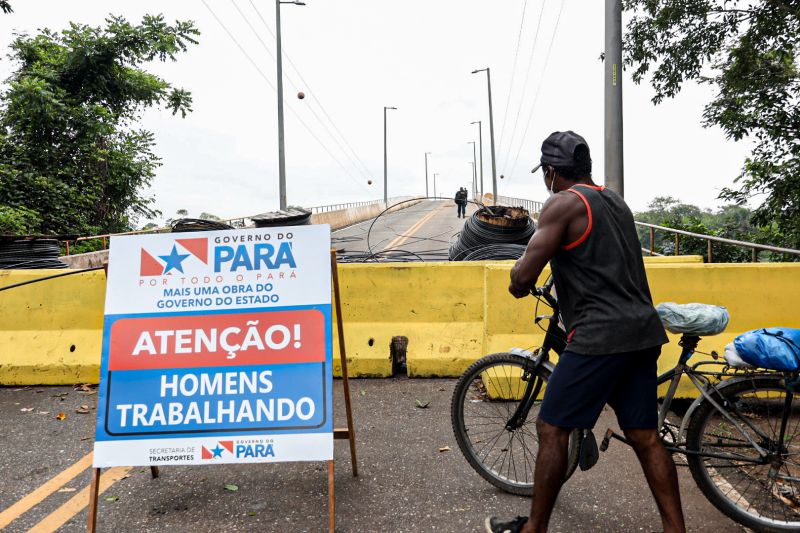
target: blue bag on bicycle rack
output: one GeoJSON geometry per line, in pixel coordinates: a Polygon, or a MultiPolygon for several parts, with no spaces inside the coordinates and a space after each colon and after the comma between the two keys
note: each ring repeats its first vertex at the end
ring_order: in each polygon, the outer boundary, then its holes
{"type": "Polygon", "coordinates": [[[782,371],[797,371],[800,367],[800,329],[788,328],[764,328],[743,333],[734,340],[736,350],[744,361],[756,367],[782,371]]]}

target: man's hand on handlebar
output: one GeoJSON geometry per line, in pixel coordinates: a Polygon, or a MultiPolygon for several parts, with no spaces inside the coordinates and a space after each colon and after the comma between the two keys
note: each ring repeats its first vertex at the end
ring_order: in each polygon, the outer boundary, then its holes
{"type": "Polygon", "coordinates": [[[531,294],[531,287],[520,287],[516,285],[512,282],[509,286],[508,290],[514,297],[518,299],[523,298],[531,294]]]}

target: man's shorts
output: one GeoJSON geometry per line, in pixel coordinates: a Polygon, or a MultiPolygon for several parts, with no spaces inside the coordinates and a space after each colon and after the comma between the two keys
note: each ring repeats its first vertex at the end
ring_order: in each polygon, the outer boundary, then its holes
{"type": "Polygon", "coordinates": [[[608,355],[580,355],[567,350],[560,357],[553,373],[547,384],[539,415],[542,420],[557,427],[587,429],[593,428],[605,404],[609,405],[614,409],[621,429],[655,429],[657,425],[657,360],[661,351],[661,345],[639,351],[608,355]]]}

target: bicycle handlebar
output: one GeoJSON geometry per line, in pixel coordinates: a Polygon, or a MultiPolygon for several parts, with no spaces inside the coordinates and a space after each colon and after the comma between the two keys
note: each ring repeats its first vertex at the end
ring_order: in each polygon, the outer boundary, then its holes
{"type": "Polygon", "coordinates": [[[554,282],[554,279],[552,275],[550,275],[545,282],[541,287],[535,287],[531,289],[531,294],[544,297],[547,295],[550,295],[554,282]]]}
{"type": "Polygon", "coordinates": [[[531,289],[531,294],[544,298],[544,299],[549,305],[555,309],[557,306],[557,301],[550,292],[554,284],[554,279],[551,274],[542,286],[531,289]]]}

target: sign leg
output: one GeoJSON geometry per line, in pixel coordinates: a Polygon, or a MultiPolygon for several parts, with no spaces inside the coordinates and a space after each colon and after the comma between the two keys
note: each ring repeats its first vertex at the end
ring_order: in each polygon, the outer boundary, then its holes
{"type": "Polygon", "coordinates": [[[349,443],[350,449],[352,472],[354,477],[358,477],[358,468],[356,448],[355,437],[355,431],[353,418],[348,376],[347,369],[346,358],[343,356],[342,361],[343,387],[345,399],[349,443]]]}
{"type": "Polygon", "coordinates": [[[158,478],[160,475],[159,467],[157,466],[152,466],[150,467],[151,473],[151,478],[154,479],[158,478]]]}
{"type": "Polygon", "coordinates": [[[343,325],[343,321],[341,305],[340,287],[338,273],[338,265],[336,255],[336,249],[331,249],[331,264],[332,270],[335,307],[337,319],[337,329],[342,372],[344,398],[345,402],[347,422],[347,429],[350,448],[352,472],[354,477],[358,477],[358,469],[355,436],[355,430],[352,411],[352,405],[349,384],[349,379],[343,325]]]}
{"type": "Polygon", "coordinates": [[[328,460],[328,490],[329,500],[328,504],[329,510],[329,533],[335,533],[335,496],[334,467],[334,460],[328,460]]]}
{"type": "Polygon", "coordinates": [[[89,503],[87,525],[87,533],[95,533],[96,529],[96,523],[98,507],[99,484],[101,471],[101,468],[93,468],[91,476],[91,481],[89,495],[89,503]]]}

